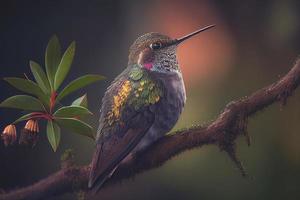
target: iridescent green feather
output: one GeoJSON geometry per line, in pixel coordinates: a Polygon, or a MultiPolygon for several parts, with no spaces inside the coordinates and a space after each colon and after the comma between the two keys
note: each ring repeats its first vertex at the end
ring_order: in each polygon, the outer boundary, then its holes
{"type": "Polygon", "coordinates": [[[141,108],[149,106],[158,102],[163,95],[163,91],[160,83],[151,77],[146,70],[141,68],[140,66],[136,65],[129,69],[127,76],[122,76],[118,78],[111,90],[116,89],[114,92],[108,93],[106,94],[114,94],[106,98],[110,101],[110,108],[106,109],[105,114],[106,126],[112,127],[117,123],[123,123],[125,119],[124,120],[123,115],[128,117],[128,113],[130,109],[126,108],[134,108],[134,112],[139,112],[141,108]],[[124,95],[125,88],[127,88],[126,91],[130,90],[129,95],[124,95]],[[129,86],[127,85],[129,82],[129,86]],[[115,113],[121,113],[119,114],[115,113]]]}
{"type": "Polygon", "coordinates": [[[132,80],[132,84],[133,92],[129,99],[129,105],[134,106],[135,110],[139,110],[141,107],[145,106],[149,106],[150,104],[154,104],[159,101],[163,93],[162,91],[162,87],[160,87],[159,82],[156,81],[151,78],[147,73],[147,72],[139,67],[132,69],[129,76],[132,80]]]}

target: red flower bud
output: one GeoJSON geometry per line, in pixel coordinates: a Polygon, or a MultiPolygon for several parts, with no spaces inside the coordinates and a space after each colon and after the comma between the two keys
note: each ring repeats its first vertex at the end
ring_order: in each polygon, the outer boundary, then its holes
{"type": "Polygon", "coordinates": [[[15,125],[11,124],[11,125],[6,126],[3,131],[1,137],[5,145],[6,146],[7,146],[14,143],[15,142],[17,138],[16,129],[15,125]]]}
{"type": "Polygon", "coordinates": [[[25,129],[22,129],[19,141],[19,144],[23,144],[33,146],[35,146],[39,138],[38,134],[37,133],[39,132],[39,128],[38,121],[36,120],[32,120],[32,119],[28,121],[27,122],[24,128],[25,129]]]}

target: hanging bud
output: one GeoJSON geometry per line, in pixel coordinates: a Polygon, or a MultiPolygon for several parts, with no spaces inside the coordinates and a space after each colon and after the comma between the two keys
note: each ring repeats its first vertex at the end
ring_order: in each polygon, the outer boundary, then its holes
{"type": "Polygon", "coordinates": [[[24,128],[25,129],[33,133],[38,133],[39,131],[38,121],[36,120],[31,120],[27,121],[27,122],[24,128]]]}
{"type": "Polygon", "coordinates": [[[5,145],[6,146],[7,146],[14,143],[16,141],[17,137],[16,133],[16,129],[15,125],[11,125],[13,124],[6,126],[2,133],[1,137],[5,145]]]}
{"type": "Polygon", "coordinates": [[[39,130],[38,120],[28,120],[26,124],[24,128],[25,129],[22,129],[19,141],[19,144],[23,144],[33,146],[35,146],[39,138],[38,134],[39,130]]]}

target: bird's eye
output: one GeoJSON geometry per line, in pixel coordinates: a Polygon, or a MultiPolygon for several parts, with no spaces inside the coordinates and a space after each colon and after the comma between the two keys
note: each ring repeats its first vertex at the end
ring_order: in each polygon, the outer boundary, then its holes
{"type": "Polygon", "coordinates": [[[150,44],[150,48],[154,50],[160,49],[162,47],[162,43],[160,42],[157,42],[150,44]]]}

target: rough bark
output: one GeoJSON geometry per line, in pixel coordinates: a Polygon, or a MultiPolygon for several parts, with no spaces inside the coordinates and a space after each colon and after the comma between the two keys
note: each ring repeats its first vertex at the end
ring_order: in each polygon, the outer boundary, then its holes
{"type": "MultiPolygon", "coordinates": [[[[129,162],[119,167],[112,177],[103,187],[106,187],[115,183],[133,176],[147,170],[158,167],[173,157],[187,150],[200,147],[204,145],[212,144],[219,146],[222,150],[226,151],[231,158],[241,171],[242,175],[246,177],[246,173],[242,166],[241,162],[237,158],[235,148],[236,146],[235,141],[238,136],[242,135],[246,136],[248,145],[250,145],[250,140],[247,131],[247,119],[257,112],[276,102],[286,103],[287,98],[292,95],[293,91],[297,88],[300,82],[300,59],[298,59],[292,69],[284,76],[276,82],[268,86],[257,91],[251,95],[236,101],[230,102],[216,120],[206,126],[200,127],[194,127],[179,131],[173,134],[165,136],[129,162]]],[[[0,200],[41,199],[51,196],[60,195],[68,192],[72,192],[86,189],[89,171],[89,166],[81,166],[67,165],[59,171],[29,186],[23,188],[12,190],[6,193],[0,195],[0,200]]]]}

